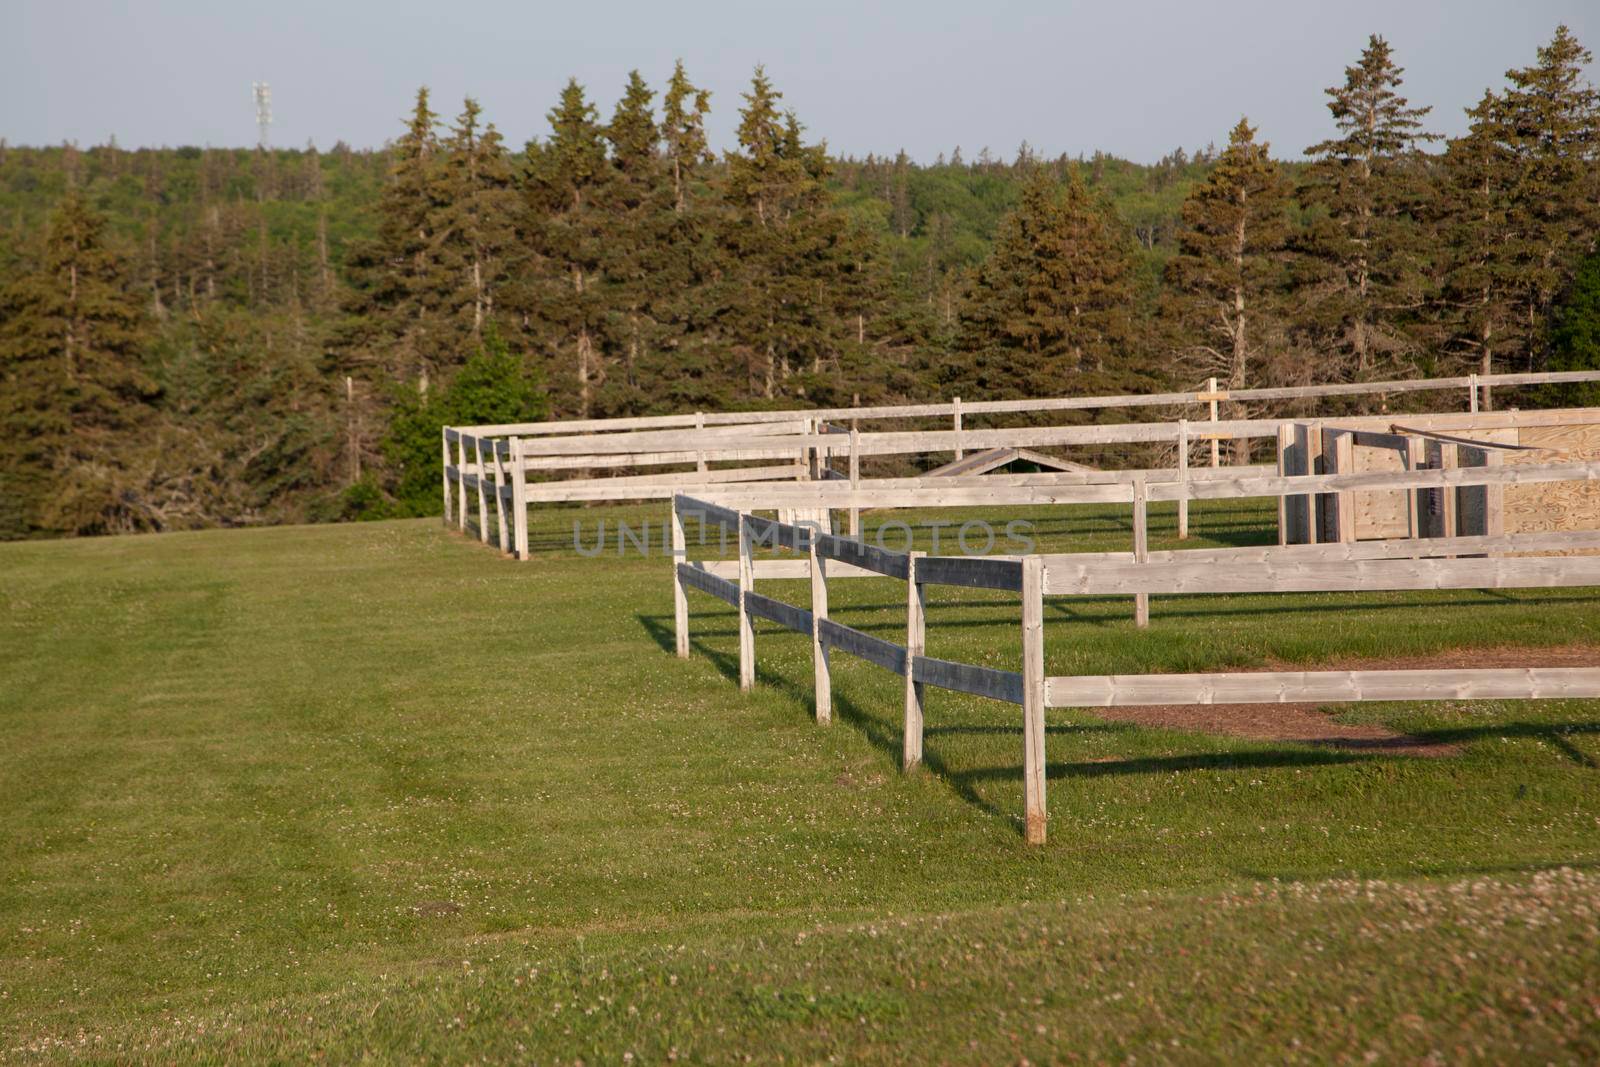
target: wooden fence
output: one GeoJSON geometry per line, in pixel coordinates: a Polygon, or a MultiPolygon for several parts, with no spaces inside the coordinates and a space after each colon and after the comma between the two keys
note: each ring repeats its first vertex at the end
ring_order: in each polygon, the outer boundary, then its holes
{"type": "MultiPolygon", "coordinates": [[[[1134,595],[1140,623],[1147,623],[1149,595],[1600,586],[1600,556],[1501,556],[1497,554],[1600,549],[1600,530],[1152,553],[1145,542],[1142,514],[1155,486],[1140,482],[1128,500],[1135,506],[1135,544],[1132,553],[1054,554],[1017,557],[953,557],[894,551],[804,525],[757,516],[750,507],[674,495],[671,516],[676,654],[685,659],[690,652],[689,590],[705,593],[732,605],[738,613],[740,686],[747,691],[756,683],[756,618],[811,636],[817,720],[826,723],[832,715],[830,652],[841,651],[900,675],[905,679],[902,767],[909,770],[921,762],[928,687],[967,693],[1022,706],[1025,840],[1042,845],[1046,836],[1046,709],[1122,705],[1446,699],[1531,699],[1553,697],[1600,697],[1600,667],[1227,673],[1151,675],[1049,676],[1042,643],[1044,596],[1134,595]],[[928,588],[942,585],[1019,593],[1022,643],[1020,670],[1012,671],[944,660],[926,655],[926,601],[928,588]],[[901,645],[844,625],[829,617],[828,590],[832,578],[890,577],[906,582],[906,639],[901,645]],[[737,535],[737,560],[709,562],[689,560],[686,521],[691,518],[737,535]],[[797,607],[755,591],[756,579],[809,577],[810,607],[797,607]],[[757,546],[790,551],[794,559],[756,559],[757,546]]],[[[1259,488],[1304,492],[1335,490],[1355,479],[1385,478],[1410,487],[1480,483],[1508,476],[1596,479],[1600,463],[1555,468],[1491,468],[1259,479],[1259,488]]]]}
{"type": "MultiPolygon", "coordinates": [[[[850,512],[853,533],[862,503],[839,503],[870,489],[915,491],[937,486],[941,495],[983,503],[990,489],[1026,485],[1065,490],[1060,500],[1041,497],[1039,503],[1092,502],[1093,492],[1071,493],[1074,488],[1137,482],[1141,471],[1052,471],[1029,475],[957,475],[867,479],[861,476],[861,460],[870,456],[960,453],[964,450],[1137,443],[1171,444],[1178,465],[1168,472],[1142,471],[1146,483],[1178,484],[1179,536],[1187,534],[1187,501],[1204,496],[1201,483],[1246,480],[1263,472],[1257,467],[1192,467],[1188,461],[1192,444],[1207,439],[1276,438],[1281,474],[1285,455],[1292,454],[1294,419],[1257,419],[966,430],[865,433],[839,432],[810,419],[757,425],[571,436],[534,440],[445,427],[441,439],[445,521],[465,528],[472,523],[484,541],[490,541],[489,508],[510,528],[495,540],[501,548],[526,559],[528,508],[543,502],[656,499],[687,491],[699,496],[744,493],[796,508],[840,508],[850,512]],[[631,468],[691,464],[695,469],[575,481],[529,482],[529,477],[571,466],[631,468]],[[473,524],[469,491],[477,496],[477,521],[473,524]],[[845,460],[846,472],[831,469],[835,459],[845,460]],[[713,463],[746,465],[714,468],[713,463]]],[[[1600,425],[1600,408],[1407,416],[1408,430],[1426,433],[1493,432],[1585,422],[1600,425]]],[[[1392,417],[1341,419],[1340,433],[1391,437],[1392,417]]],[[[1290,502],[1279,526],[1288,528],[1302,511],[1290,502]]]]}

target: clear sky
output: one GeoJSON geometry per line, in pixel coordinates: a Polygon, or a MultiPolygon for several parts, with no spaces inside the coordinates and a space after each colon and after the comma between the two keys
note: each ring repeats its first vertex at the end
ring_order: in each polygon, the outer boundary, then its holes
{"type": "Polygon", "coordinates": [[[474,95],[513,146],[546,131],[544,116],[567,78],[576,75],[607,114],[632,67],[658,88],[681,56],[693,80],[713,91],[712,142],[727,146],[751,67],[761,62],[809,131],[840,155],[905,150],[923,162],[959,144],[970,160],[983,146],[1008,159],[1024,138],[1044,155],[1101,151],[1149,162],[1175,147],[1221,143],[1240,114],[1247,114],[1280,156],[1293,156],[1329,132],[1323,89],[1338,82],[1371,33],[1383,33],[1395,49],[1412,102],[1434,106],[1434,129],[1453,134],[1465,127],[1461,112],[1511,67],[1528,65],[1560,21],[1600,50],[1600,3],[1595,0],[1260,0],[1110,0],[1043,2],[912,0],[872,3],[655,0],[623,3],[377,0],[3,0],[0,4],[0,136],[21,144],[118,142],[123,145],[249,145],[256,140],[251,81],[268,80],[274,95],[273,144],[377,146],[397,134],[417,85],[432,87],[438,111],[453,118],[463,94],[474,95]]]}

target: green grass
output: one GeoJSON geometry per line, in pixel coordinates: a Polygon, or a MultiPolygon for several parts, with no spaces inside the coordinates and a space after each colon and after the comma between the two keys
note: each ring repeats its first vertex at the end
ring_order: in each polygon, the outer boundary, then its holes
{"type": "MultiPolygon", "coordinates": [[[[832,728],[814,725],[808,640],[761,627],[757,692],[738,693],[733,614],[694,592],[694,656],[673,659],[667,562],[571,552],[571,521],[662,519],[660,508],[544,511],[534,561],[515,565],[426,521],[0,545],[0,1059],[416,1058],[612,1062],[1174,1059],[1594,1061],[1600,1050],[1600,702],[1365,704],[1343,714],[1461,745],[1458,756],[1424,759],[1114,725],[1085,712],[1053,713],[1048,740],[1051,842],[1041,850],[1021,843],[1021,735],[1016,708],[931,692],[924,771],[898,773],[900,679],[839,656],[832,728]]],[[[1205,669],[1478,646],[1600,644],[1600,599],[1588,591],[1465,592],[1155,600],[1150,631],[1134,631],[1129,600],[1058,600],[1047,604],[1047,666],[1052,673],[1205,669]]],[[[1002,595],[939,590],[930,599],[929,654],[1015,668],[1018,607],[1002,595]]],[[[1128,547],[1126,517],[1114,509],[1037,509],[1042,549],[1128,547]]],[[[903,584],[865,579],[833,583],[835,615],[889,639],[904,638],[903,584]]],[[[1195,506],[1196,544],[1252,544],[1268,529],[1257,504],[1195,506]]],[[[1154,547],[1173,547],[1170,508],[1154,514],[1154,547]]],[[[805,583],[772,582],[773,595],[805,604],[805,583]]]]}

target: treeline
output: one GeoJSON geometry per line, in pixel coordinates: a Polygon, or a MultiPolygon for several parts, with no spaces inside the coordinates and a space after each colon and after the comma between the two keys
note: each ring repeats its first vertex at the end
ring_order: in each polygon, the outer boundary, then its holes
{"type": "Polygon", "coordinates": [[[1211,374],[1233,387],[1600,365],[1600,262],[1593,258],[1600,211],[1600,99],[1581,73],[1590,55],[1565,28],[1469,111],[1469,132],[1444,144],[1429,128],[1429,109],[1409,103],[1389,45],[1376,36],[1329,93],[1330,135],[1293,165],[1276,160],[1254,126],[1241,118],[1222,149],[1178,150],[1149,167],[1107,157],[1042,159],[1024,143],[1009,160],[956,149],[925,166],[900,155],[839,160],[811,137],[760,68],[740,100],[737,145],[717,156],[704,134],[711,101],[679,65],[658,95],[635,73],[609,116],[573,81],[548,113],[549,129],[514,152],[472,99],[447,121],[422,89],[401,135],[381,152],[77,148],[0,150],[0,537],[427,513],[437,507],[439,423],[740,407],[1124,392],[1191,386],[1211,374]]]}

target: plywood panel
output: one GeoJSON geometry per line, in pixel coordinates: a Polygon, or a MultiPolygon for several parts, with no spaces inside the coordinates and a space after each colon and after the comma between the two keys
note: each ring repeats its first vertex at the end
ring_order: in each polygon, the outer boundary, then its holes
{"type": "MultiPolygon", "coordinates": [[[[1504,489],[1505,529],[1506,533],[1562,530],[1600,529],[1600,484],[1584,482],[1566,482],[1537,485],[1507,485],[1504,489]]],[[[1569,461],[1600,460],[1600,424],[1589,423],[1580,425],[1525,427],[1514,430],[1516,443],[1560,451],[1545,451],[1506,453],[1504,462],[1508,465],[1523,465],[1569,461]]]]}
{"type": "MultiPolygon", "coordinates": [[[[1354,492],[1356,520],[1355,533],[1357,539],[1382,539],[1408,536],[1406,490],[1354,492]]],[[[1356,472],[1399,472],[1406,469],[1400,453],[1396,450],[1367,447],[1356,447],[1354,455],[1356,472]]]]}

